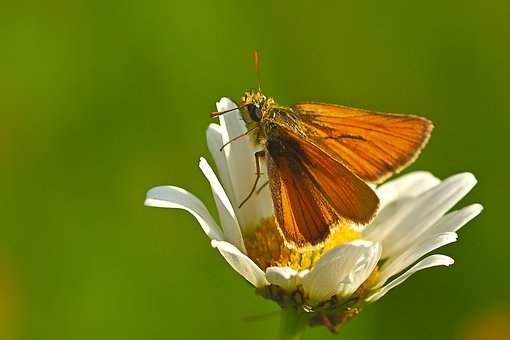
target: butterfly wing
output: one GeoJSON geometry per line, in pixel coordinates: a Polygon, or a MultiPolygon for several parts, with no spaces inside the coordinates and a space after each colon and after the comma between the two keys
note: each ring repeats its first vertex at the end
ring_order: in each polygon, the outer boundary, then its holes
{"type": "Polygon", "coordinates": [[[391,175],[400,171],[414,161],[428,140],[433,126],[429,120],[421,117],[410,115],[387,114],[367,111],[335,105],[315,103],[302,103],[291,106],[291,108],[299,118],[300,123],[306,131],[307,138],[338,160],[362,179],[369,182],[379,183],[391,175]]]}
{"type": "Polygon", "coordinates": [[[345,223],[368,224],[373,218],[378,208],[379,202],[378,198],[371,188],[339,162],[313,144],[290,133],[266,141],[266,156],[270,188],[272,196],[276,222],[288,246],[293,248],[310,249],[324,242],[330,234],[330,229],[345,223]]]}

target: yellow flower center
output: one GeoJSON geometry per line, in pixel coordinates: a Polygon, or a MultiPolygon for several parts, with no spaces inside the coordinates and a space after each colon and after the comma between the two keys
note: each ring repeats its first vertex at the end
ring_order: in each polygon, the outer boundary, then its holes
{"type": "Polygon", "coordinates": [[[360,234],[347,225],[342,226],[334,231],[322,248],[316,250],[301,252],[287,248],[277,228],[273,216],[263,220],[251,235],[245,235],[245,244],[247,251],[247,255],[264,271],[270,266],[283,267],[289,267],[297,271],[309,269],[316,263],[321,256],[333,248],[341,244],[357,239],[361,238],[360,234]]]}

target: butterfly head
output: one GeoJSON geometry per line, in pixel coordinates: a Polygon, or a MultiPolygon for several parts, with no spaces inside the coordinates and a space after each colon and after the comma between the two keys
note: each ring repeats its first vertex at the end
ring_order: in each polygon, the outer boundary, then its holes
{"type": "Polygon", "coordinates": [[[246,92],[242,98],[239,105],[243,119],[247,125],[251,126],[255,124],[260,123],[265,117],[268,111],[271,107],[275,105],[274,100],[271,98],[266,96],[259,91],[255,91],[251,90],[253,91],[246,92]]]}

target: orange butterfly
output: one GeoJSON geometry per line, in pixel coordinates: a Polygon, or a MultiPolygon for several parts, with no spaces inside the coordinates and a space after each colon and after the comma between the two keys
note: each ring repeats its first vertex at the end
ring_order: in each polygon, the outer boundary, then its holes
{"type": "MultiPolygon", "coordinates": [[[[418,116],[380,113],[321,103],[301,103],[286,107],[280,106],[271,98],[261,94],[259,76],[259,90],[245,93],[238,106],[248,129],[247,133],[255,144],[263,148],[255,154],[258,175],[251,194],[255,191],[260,174],[259,158],[267,164],[269,183],[276,223],[288,247],[302,251],[317,248],[325,242],[333,229],[345,223],[366,225],[372,221],[379,207],[379,199],[368,183],[378,183],[403,169],[414,161],[428,140],[433,126],[429,120],[418,116]]],[[[258,54],[255,50],[255,61],[258,75],[258,54]]],[[[217,116],[226,112],[214,112],[211,117],[217,116]]]]}

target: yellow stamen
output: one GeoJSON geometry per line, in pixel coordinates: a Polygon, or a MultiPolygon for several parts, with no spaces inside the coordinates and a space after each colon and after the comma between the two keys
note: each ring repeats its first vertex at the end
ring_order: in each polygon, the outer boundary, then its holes
{"type": "Polygon", "coordinates": [[[290,267],[298,272],[312,267],[324,253],[341,244],[357,239],[361,238],[360,234],[347,225],[337,228],[329,238],[322,248],[311,251],[300,252],[287,248],[284,243],[283,239],[277,229],[273,216],[262,221],[257,229],[250,235],[245,235],[245,244],[248,256],[264,271],[269,267],[273,266],[282,267],[290,267]]]}

